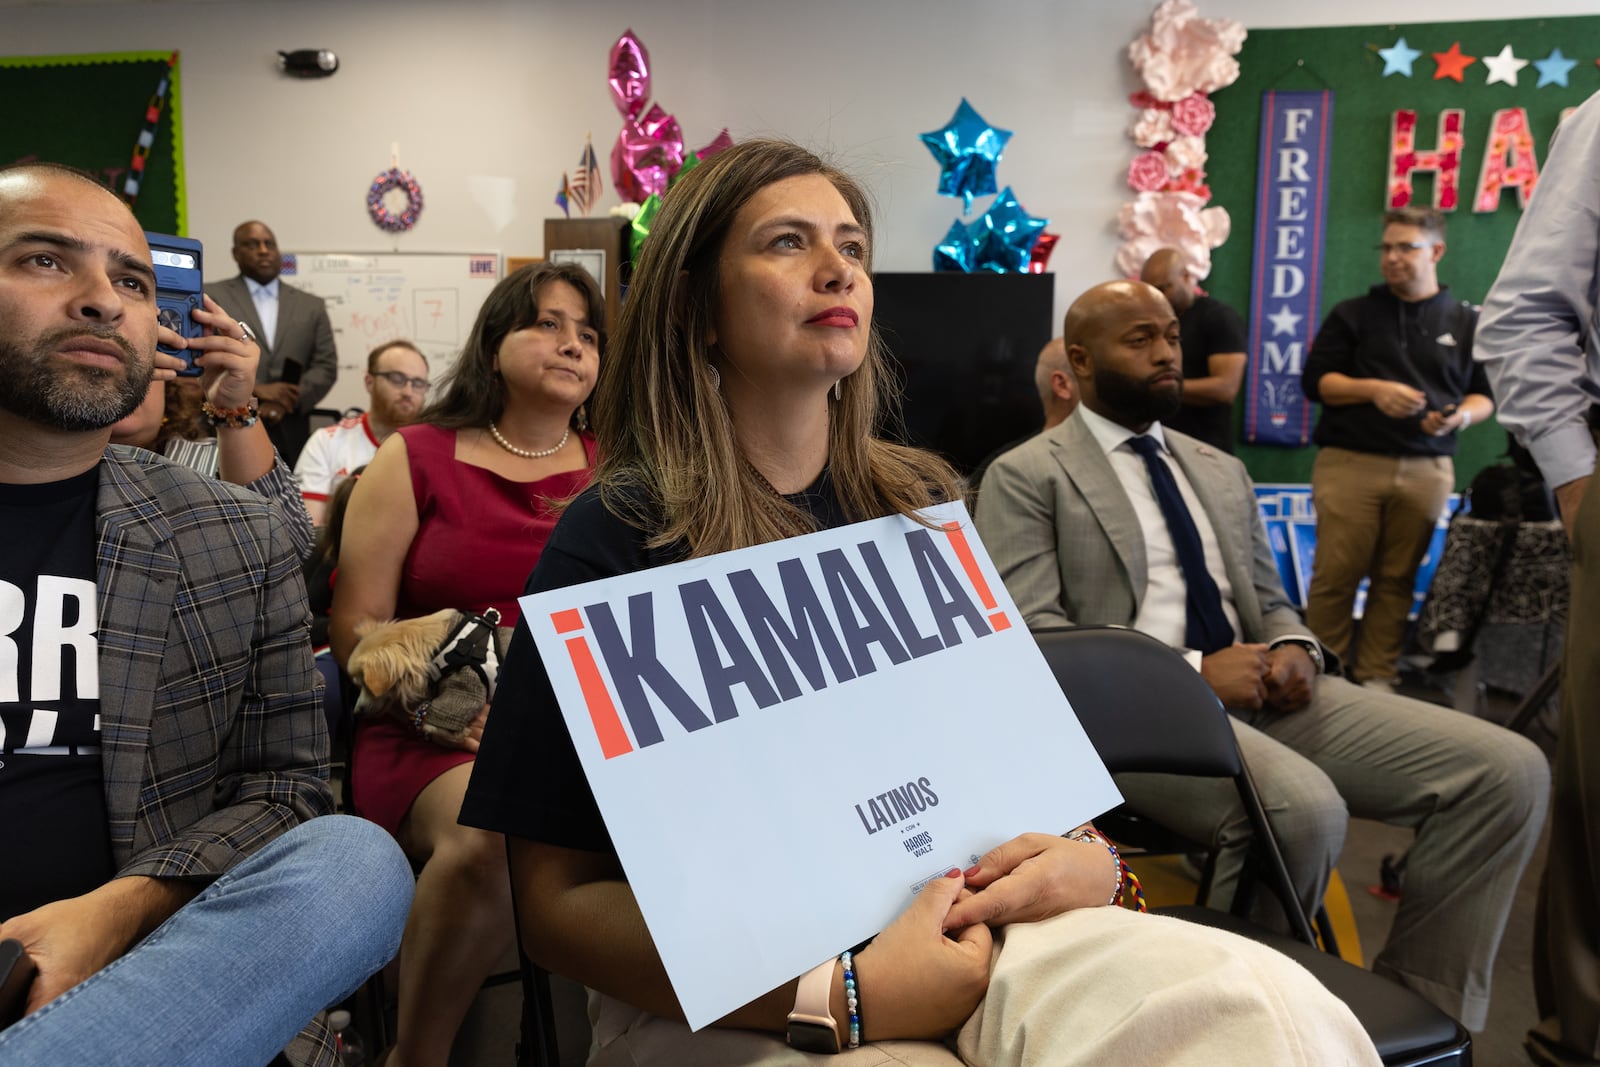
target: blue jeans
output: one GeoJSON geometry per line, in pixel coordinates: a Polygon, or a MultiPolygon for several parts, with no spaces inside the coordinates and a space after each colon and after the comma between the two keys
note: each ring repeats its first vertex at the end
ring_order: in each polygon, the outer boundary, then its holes
{"type": "Polygon", "coordinates": [[[160,1063],[166,1067],[267,1064],[319,1011],[345,998],[396,953],[414,889],[412,870],[390,836],[372,823],[349,816],[328,815],[303,823],[225,873],[127,954],[0,1034],[0,1062],[9,1067],[79,1063],[160,1063]]]}

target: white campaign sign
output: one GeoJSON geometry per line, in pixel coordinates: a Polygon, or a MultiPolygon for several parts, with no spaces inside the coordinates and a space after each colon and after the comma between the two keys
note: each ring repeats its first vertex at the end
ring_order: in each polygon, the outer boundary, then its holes
{"type": "Polygon", "coordinates": [[[1024,831],[1064,833],[1121,801],[971,527],[964,505],[955,502],[925,512],[933,528],[896,516],[525,597],[520,601],[607,827],[690,1026],[699,1028],[887,926],[923,884],[1024,831]]]}

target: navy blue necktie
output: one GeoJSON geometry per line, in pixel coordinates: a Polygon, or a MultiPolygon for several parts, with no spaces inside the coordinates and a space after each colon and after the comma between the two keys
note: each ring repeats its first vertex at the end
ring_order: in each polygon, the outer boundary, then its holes
{"type": "Polygon", "coordinates": [[[1138,435],[1129,439],[1129,445],[1143,458],[1150,475],[1156,498],[1166,522],[1187,588],[1185,645],[1208,655],[1233,644],[1235,634],[1224,613],[1220,593],[1207,567],[1201,537],[1172,472],[1160,456],[1161,447],[1154,438],[1147,435],[1138,435]]]}

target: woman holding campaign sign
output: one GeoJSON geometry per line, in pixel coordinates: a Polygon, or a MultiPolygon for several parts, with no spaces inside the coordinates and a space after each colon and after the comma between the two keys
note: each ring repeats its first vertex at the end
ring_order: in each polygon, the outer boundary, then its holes
{"type": "MultiPolygon", "coordinates": [[[[658,947],[667,931],[648,928],[564,720],[526,617],[513,638],[461,819],[508,835],[524,948],[536,961],[599,992],[593,1063],[806,1064],[814,1052],[844,1052],[849,1062],[934,1064],[1307,1062],[1310,1054],[1350,1063],[1378,1062],[1358,1023],[1308,973],[1266,949],[1209,930],[1110,907],[1121,879],[1104,844],[1038,832],[1000,843],[969,868],[934,878],[871,943],[773,990],[749,989],[749,1002],[697,1033],[683,1023],[689,990],[672,988],[658,947]]],[[[539,593],[959,500],[958,478],[937,457],[873,438],[886,369],[872,326],[872,219],[862,188],[802,148],[779,141],[745,141],[692,170],[670,191],[645,243],[596,395],[605,411],[596,484],[569,505],[528,584],[539,593]]],[[[715,739],[729,781],[743,770],[729,746],[749,719],[702,720],[653,660],[637,608],[620,628],[575,590],[572,610],[539,619],[563,632],[580,676],[587,661],[597,730],[609,700],[589,650],[598,647],[623,702],[618,655],[629,655],[659,699],[661,734],[715,739]]],[[[861,832],[939,801],[944,782],[877,782],[847,732],[829,740],[829,758],[862,772],[861,832]]],[[[813,856],[814,883],[781,887],[801,901],[896,891],[857,881],[851,867],[813,856]]],[[[748,942],[750,929],[717,925],[729,902],[704,893],[702,940],[706,945],[748,942]]],[[[948,747],[983,745],[982,718],[922,724],[929,731],[967,730],[948,747]]],[[[884,620],[906,613],[874,570],[870,580],[885,598],[884,620]]],[[[723,851],[731,870],[753,842],[731,838],[723,851]]],[[[805,918],[790,905],[769,910],[773,927],[805,918]]],[[[907,544],[945,532],[908,524],[907,544]]],[[[615,733],[599,744],[629,751],[614,710],[615,733]]],[[[638,746],[650,744],[631,705],[627,712],[638,746]]],[[[705,870],[682,871],[685,884],[703,885],[705,870]]],[[[786,645],[803,672],[806,650],[786,645]]],[[[733,671],[714,656],[710,671],[733,671]]]]}
{"type": "MultiPolygon", "coordinates": [[[[446,700],[441,690],[399,696],[405,686],[390,676],[427,677],[427,665],[450,635],[452,611],[487,616],[491,608],[504,626],[518,619],[517,595],[555,525],[560,503],[587,485],[595,460],[595,440],[587,429],[586,404],[598,374],[604,307],[596,282],[578,266],[539,264],[513,271],[492,290],[436,402],[384,442],[351,495],[343,530],[330,628],[334,654],[364,686],[352,749],[352,787],[356,811],[392,832],[421,873],[401,950],[397,1044],[385,1062],[390,1067],[446,1063],[457,1030],[483,979],[509,947],[512,924],[502,837],[457,824],[457,818],[487,709],[481,689],[454,723],[445,719],[446,700]]],[[[485,639],[480,662],[452,676],[490,684],[492,654],[485,639]]]]}

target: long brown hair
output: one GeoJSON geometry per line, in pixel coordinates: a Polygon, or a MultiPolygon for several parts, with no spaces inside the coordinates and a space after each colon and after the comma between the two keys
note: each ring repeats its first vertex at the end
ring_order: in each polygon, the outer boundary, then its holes
{"type": "MultiPolygon", "coordinates": [[[[595,394],[599,408],[613,416],[600,424],[597,482],[609,508],[638,524],[640,503],[660,520],[651,520],[650,543],[657,546],[683,542],[696,557],[812,531],[810,516],[776,496],[739,450],[731,417],[713,379],[707,342],[721,301],[718,264],[723,244],[740,209],[762,188],[787,178],[821,174],[836,188],[867,235],[869,271],[873,226],[867,193],[854,180],[798,145],[778,140],[750,140],[727,149],[685,175],[666,196],[638,259],[609,354],[602,362],[595,394]]],[[[841,399],[830,404],[829,473],[846,516],[853,521],[911,512],[940,501],[959,499],[958,477],[946,463],[929,453],[892,444],[873,436],[889,384],[882,344],[874,326],[862,366],[843,381],[841,399]]]]}
{"type": "MultiPolygon", "coordinates": [[[[418,421],[450,429],[481,428],[502,415],[505,402],[505,387],[494,367],[495,356],[507,335],[533,324],[537,320],[539,296],[547,285],[559,281],[571,285],[583,299],[590,326],[599,334],[599,350],[604,358],[606,346],[605,329],[605,305],[597,283],[587,271],[575,264],[544,262],[523,266],[503,278],[489,294],[478,314],[461,355],[445,375],[435,399],[419,414],[418,421]]],[[[588,405],[580,405],[573,417],[575,425],[588,405]]],[[[592,408],[586,415],[593,420],[592,408]]]]}

